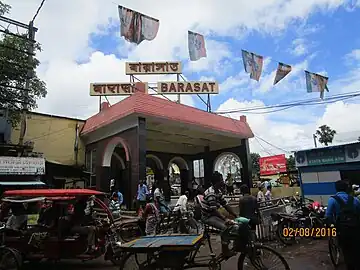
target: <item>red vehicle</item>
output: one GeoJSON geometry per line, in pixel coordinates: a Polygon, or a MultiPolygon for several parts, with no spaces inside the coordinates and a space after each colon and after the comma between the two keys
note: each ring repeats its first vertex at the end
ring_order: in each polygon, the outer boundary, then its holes
{"type": "Polygon", "coordinates": [[[1,216],[4,222],[8,216],[9,209],[11,209],[13,215],[23,216],[27,216],[26,221],[20,228],[16,229],[7,224],[0,231],[2,234],[2,246],[9,248],[23,261],[39,261],[42,259],[58,260],[67,259],[79,259],[84,261],[94,259],[104,255],[105,260],[110,260],[116,265],[119,259],[116,254],[116,250],[119,245],[118,235],[112,214],[104,203],[99,197],[105,197],[104,193],[98,191],[85,189],[42,189],[40,190],[15,190],[7,191],[3,194],[1,212],[1,216]],[[95,235],[95,249],[90,253],[87,252],[89,242],[86,234],[71,233],[72,229],[62,230],[61,220],[66,220],[80,202],[86,202],[86,209],[98,209],[89,214],[86,223],[78,226],[91,227],[95,235]],[[44,208],[50,208],[55,212],[56,222],[57,226],[48,226],[39,221],[44,215],[44,208]],[[21,208],[22,212],[17,211],[21,208]]]}

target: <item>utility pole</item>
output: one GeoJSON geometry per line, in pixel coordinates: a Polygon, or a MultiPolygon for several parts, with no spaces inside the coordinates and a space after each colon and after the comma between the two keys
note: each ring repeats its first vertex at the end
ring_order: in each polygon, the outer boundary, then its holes
{"type": "Polygon", "coordinates": [[[316,149],[317,147],[317,139],[316,141],[317,138],[315,134],[313,134],[314,145],[316,149]]]}
{"type": "Polygon", "coordinates": [[[28,102],[25,102],[28,100],[30,88],[31,79],[33,78],[33,74],[32,65],[34,49],[35,41],[35,35],[36,29],[34,28],[33,21],[30,21],[28,27],[28,37],[29,41],[28,48],[28,65],[29,67],[27,76],[25,84],[25,89],[26,89],[24,93],[25,99],[22,115],[20,132],[19,141],[19,145],[23,145],[26,132],[26,125],[28,106],[28,102]]]}

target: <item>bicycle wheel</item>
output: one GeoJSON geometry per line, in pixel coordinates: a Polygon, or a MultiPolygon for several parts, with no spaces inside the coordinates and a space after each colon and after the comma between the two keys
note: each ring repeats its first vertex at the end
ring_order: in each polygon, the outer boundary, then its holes
{"type": "Polygon", "coordinates": [[[199,228],[197,222],[192,218],[190,218],[186,220],[184,224],[186,231],[186,233],[191,234],[199,234],[199,228]]]}
{"type": "Polygon", "coordinates": [[[126,223],[122,225],[121,226],[117,234],[121,239],[124,242],[128,242],[138,238],[144,234],[142,231],[142,230],[137,222],[132,222],[130,223],[126,223]]]}
{"type": "Polygon", "coordinates": [[[145,264],[147,260],[147,255],[145,254],[139,254],[129,253],[125,255],[124,255],[120,261],[119,264],[121,270],[135,270],[139,269],[143,270],[148,269],[145,264]]]}
{"type": "Polygon", "coordinates": [[[281,242],[285,245],[289,246],[294,244],[295,243],[296,243],[295,235],[286,237],[284,235],[284,229],[293,228],[295,227],[293,223],[292,222],[287,220],[280,221],[277,227],[276,233],[280,241],[281,242]]]}
{"type": "MultiPolygon", "coordinates": [[[[176,270],[178,269],[171,268],[157,267],[154,262],[149,265],[147,254],[142,254],[144,253],[136,254],[130,253],[126,255],[125,255],[121,261],[120,264],[120,269],[123,270],[174,270],[172,269],[176,270]]],[[[178,268],[181,269],[183,268],[178,268]]]]}
{"type": "Polygon", "coordinates": [[[336,238],[331,237],[328,242],[329,252],[330,258],[332,263],[336,268],[340,263],[340,261],[341,251],[338,245],[337,240],[336,238]]]}
{"type": "Polygon", "coordinates": [[[17,251],[13,249],[5,247],[0,247],[0,270],[19,270],[22,266],[22,259],[21,254],[17,251]]]}
{"type": "Polygon", "coordinates": [[[252,269],[256,269],[260,270],[267,269],[281,270],[282,269],[287,270],[291,270],[287,262],[283,256],[272,248],[258,244],[254,244],[254,247],[251,247],[249,251],[244,253],[241,253],[238,259],[238,270],[252,269]]]}

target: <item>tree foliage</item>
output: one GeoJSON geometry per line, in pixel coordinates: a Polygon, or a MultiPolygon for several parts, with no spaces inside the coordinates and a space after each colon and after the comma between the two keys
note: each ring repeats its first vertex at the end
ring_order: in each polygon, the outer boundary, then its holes
{"type": "Polygon", "coordinates": [[[291,155],[287,158],[286,159],[286,166],[288,171],[291,171],[296,169],[295,162],[295,157],[292,155],[291,155]]]}
{"type": "Polygon", "coordinates": [[[326,146],[327,146],[332,143],[333,140],[336,133],[337,132],[329,127],[330,126],[325,125],[321,125],[316,132],[316,135],[320,143],[325,145],[326,146]]]}
{"type": "MultiPolygon", "coordinates": [[[[36,69],[40,63],[34,56],[29,59],[27,52],[32,43],[27,38],[26,34],[21,35],[21,37],[8,34],[4,34],[0,41],[0,107],[4,109],[8,109],[12,125],[16,126],[20,119],[20,113],[24,106],[27,105],[27,109],[32,110],[37,108],[37,100],[40,98],[44,98],[47,94],[45,82],[39,79],[36,73],[36,69]],[[26,82],[29,78],[29,87],[26,89],[26,82]]],[[[0,1],[0,15],[8,13],[11,7],[0,1]]],[[[34,53],[41,50],[40,44],[35,42],[34,45],[34,53]]]]}
{"type": "Polygon", "coordinates": [[[252,174],[255,175],[259,175],[260,171],[260,166],[259,161],[260,155],[257,153],[251,153],[250,156],[251,156],[252,166],[252,174]]]}

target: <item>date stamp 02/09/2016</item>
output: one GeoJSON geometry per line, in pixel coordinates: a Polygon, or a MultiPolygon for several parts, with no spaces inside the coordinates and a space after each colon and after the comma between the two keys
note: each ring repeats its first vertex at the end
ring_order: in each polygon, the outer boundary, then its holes
{"type": "Polygon", "coordinates": [[[337,233],[336,234],[336,229],[335,227],[325,228],[298,228],[284,227],[282,233],[283,237],[313,237],[317,238],[328,237],[336,237],[337,233]]]}

